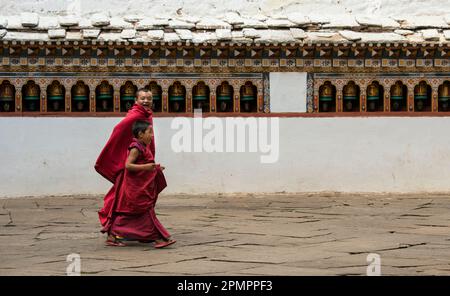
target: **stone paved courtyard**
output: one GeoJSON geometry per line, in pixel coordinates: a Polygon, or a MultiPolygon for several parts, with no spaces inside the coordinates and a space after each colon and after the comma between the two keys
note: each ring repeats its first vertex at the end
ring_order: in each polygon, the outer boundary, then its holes
{"type": "Polygon", "coordinates": [[[161,196],[157,208],[158,217],[179,242],[166,249],[155,249],[146,244],[134,243],[124,248],[108,247],[104,245],[105,236],[99,232],[99,224],[96,211],[102,206],[102,196],[85,196],[0,199],[0,275],[65,275],[68,264],[66,257],[73,252],[81,255],[81,275],[365,275],[368,263],[366,259],[369,252],[381,255],[381,274],[386,275],[450,275],[450,197],[446,195],[358,195],[336,194],[304,194],[300,195],[171,196],[161,196]]]}

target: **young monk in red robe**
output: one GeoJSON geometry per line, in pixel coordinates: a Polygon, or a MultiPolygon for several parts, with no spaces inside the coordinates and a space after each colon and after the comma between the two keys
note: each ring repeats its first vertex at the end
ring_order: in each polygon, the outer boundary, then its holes
{"type": "MultiPolygon", "coordinates": [[[[111,233],[114,222],[117,228],[116,217],[121,216],[118,220],[119,224],[127,222],[131,219],[132,223],[127,224],[130,229],[137,225],[134,222],[142,222],[149,217],[152,223],[143,224],[151,227],[156,227],[162,237],[162,241],[157,240],[155,247],[162,247],[167,245],[171,242],[169,233],[164,228],[158,220],[152,211],[143,211],[136,209],[136,205],[124,203],[124,195],[121,196],[121,190],[124,190],[122,184],[124,180],[125,168],[129,146],[132,142],[133,138],[132,131],[132,125],[138,120],[147,121],[152,126],[152,114],[151,110],[152,100],[152,93],[147,89],[139,89],[136,94],[136,100],[135,104],[124,119],[115,127],[111,136],[97,160],[95,167],[96,171],[114,184],[114,185],[106,195],[104,199],[104,206],[99,212],[99,218],[103,227],[102,232],[108,233],[107,245],[112,245],[123,246],[124,244],[118,236],[111,233]]],[[[162,171],[154,177],[156,192],[156,196],[166,185],[162,171]]],[[[128,239],[134,239],[142,241],[150,241],[154,240],[154,236],[141,233],[141,236],[134,234],[123,236],[128,239]]],[[[152,133],[150,144],[142,146],[145,154],[151,154],[154,160],[155,150],[154,138],[152,133]]],[[[156,197],[152,196],[154,202],[156,202],[156,197]]],[[[148,180],[142,180],[143,184],[148,180]]]]}

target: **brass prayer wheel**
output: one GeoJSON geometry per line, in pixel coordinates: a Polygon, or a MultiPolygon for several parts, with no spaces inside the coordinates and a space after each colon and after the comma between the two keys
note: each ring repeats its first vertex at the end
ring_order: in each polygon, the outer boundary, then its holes
{"type": "Polygon", "coordinates": [[[244,85],[243,90],[243,92],[241,97],[241,101],[251,101],[255,99],[255,93],[253,85],[249,82],[248,82],[244,85]]]}
{"type": "Polygon", "coordinates": [[[73,96],[73,100],[79,101],[83,101],[88,100],[88,89],[86,85],[81,81],[78,81],[74,87],[73,96]]]}
{"type": "Polygon", "coordinates": [[[156,82],[152,82],[149,84],[149,88],[152,93],[152,95],[153,101],[157,101],[161,100],[161,96],[160,89],[158,86],[156,82]]]}
{"type": "Polygon", "coordinates": [[[48,100],[63,100],[64,98],[64,91],[63,87],[59,82],[55,81],[54,80],[48,88],[48,100]]]}
{"type": "Polygon", "coordinates": [[[0,101],[13,101],[14,99],[14,86],[9,83],[4,83],[0,85],[0,101]]]}
{"type": "Polygon", "coordinates": [[[126,101],[134,101],[135,99],[135,95],[136,89],[132,82],[129,81],[128,80],[122,88],[122,91],[121,100],[126,101]]]}
{"type": "Polygon", "coordinates": [[[232,92],[231,87],[227,82],[223,82],[218,88],[217,95],[217,100],[221,101],[222,100],[227,101],[232,100],[232,92]]]}
{"type": "Polygon", "coordinates": [[[24,99],[27,100],[39,100],[39,86],[33,82],[29,82],[25,85],[24,92],[24,99]]]}
{"type": "Polygon", "coordinates": [[[400,82],[398,81],[392,86],[391,91],[391,95],[390,99],[393,100],[403,100],[404,95],[403,92],[403,84],[400,82]]]}
{"type": "Polygon", "coordinates": [[[417,100],[425,100],[428,98],[427,91],[428,86],[426,82],[424,81],[422,81],[415,87],[414,92],[414,99],[417,100]]]}
{"type": "Polygon", "coordinates": [[[40,92],[39,86],[32,81],[29,81],[24,87],[23,96],[25,108],[25,111],[38,111],[40,98],[39,96],[40,92]]]}
{"type": "Polygon", "coordinates": [[[333,101],[333,88],[330,82],[327,81],[320,89],[319,92],[319,101],[321,101],[328,102],[333,101]]]}
{"type": "Polygon", "coordinates": [[[367,89],[367,99],[368,101],[372,101],[379,100],[380,98],[379,92],[379,88],[377,84],[373,83],[369,85],[367,89]]]}
{"type": "Polygon", "coordinates": [[[199,82],[193,89],[193,100],[200,101],[204,101],[208,99],[207,88],[204,82],[199,82]]]}
{"type": "Polygon", "coordinates": [[[438,93],[438,97],[439,101],[448,101],[450,98],[450,82],[446,81],[439,89],[438,93]]]}
{"type": "Polygon", "coordinates": [[[185,92],[182,86],[179,82],[175,82],[170,89],[169,94],[169,101],[183,101],[184,99],[185,92]]]}
{"type": "Polygon", "coordinates": [[[113,92],[111,87],[108,83],[107,81],[102,81],[98,88],[98,95],[97,99],[112,99],[113,95],[113,92]]]}
{"type": "Polygon", "coordinates": [[[0,112],[7,112],[14,111],[14,86],[7,82],[0,85],[0,112]]]}
{"type": "Polygon", "coordinates": [[[343,92],[343,99],[346,100],[356,100],[357,98],[357,88],[354,82],[352,81],[351,81],[344,87],[343,92]]]}

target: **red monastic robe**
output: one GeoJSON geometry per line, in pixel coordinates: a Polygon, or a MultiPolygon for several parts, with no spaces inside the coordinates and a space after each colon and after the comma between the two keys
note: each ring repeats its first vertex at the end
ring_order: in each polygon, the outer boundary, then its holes
{"type": "MultiPolygon", "coordinates": [[[[135,104],[129,111],[126,116],[114,129],[107,143],[99,156],[95,165],[96,171],[114,184],[104,198],[104,206],[99,212],[99,219],[103,227],[102,232],[110,232],[112,224],[122,226],[121,230],[126,229],[130,230],[131,238],[140,239],[149,239],[138,234],[145,234],[138,229],[134,229],[138,233],[133,233],[134,227],[139,226],[140,230],[144,226],[156,227],[159,233],[165,238],[170,236],[158,220],[154,212],[154,206],[156,202],[157,196],[166,186],[164,175],[160,169],[150,172],[141,172],[132,178],[128,177],[125,167],[129,147],[132,142],[133,138],[131,129],[133,124],[136,120],[144,120],[149,121],[152,125],[152,113],[148,111],[142,106],[135,104]],[[146,196],[149,201],[148,203],[123,202],[128,198],[137,200],[146,196]]],[[[146,158],[140,161],[154,162],[155,149],[154,138],[152,138],[151,144],[142,148],[143,152],[141,156],[146,158]]]]}

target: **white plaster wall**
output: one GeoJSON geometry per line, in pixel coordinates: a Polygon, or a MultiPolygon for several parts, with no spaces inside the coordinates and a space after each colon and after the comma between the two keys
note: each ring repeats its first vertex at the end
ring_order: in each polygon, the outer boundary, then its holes
{"type": "Polygon", "coordinates": [[[1,15],[9,15],[24,12],[34,12],[53,15],[64,14],[74,14],[86,16],[99,12],[106,13],[112,16],[120,16],[134,14],[149,16],[196,16],[200,17],[211,16],[217,17],[231,11],[240,13],[242,15],[252,15],[263,14],[267,15],[286,14],[298,12],[309,14],[334,15],[338,14],[351,13],[355,15],[388,16],[411,15],[444,15],[449,13],[449,0],[374,0],[370,1],[348,0],[316,0],[312,1],[294,0],[177,0],[99,0],[95,1],[85,0],[24,0],[20,1],[14,0],[0,0],[1,15]]]}
{"type": "MultiPolygon", "coordinates": [[[[376,118],[280,118],[280,154],[278,162],[271,164],[260,164],[260,153],[174,153],[170,146],[171,138],[176,132],[170,128],[172,118],[155,118],[157,153],[157,160],[167,167],[166,174],[168,186],[164,193],[299,192],[332,191],[351,192],[450,192],[450,137],[448,130],[450,117],[405,118],[380,117],[376,118]]],[[[110,185],[94,171],[93,166],[97,156],[108,138],[113,126],[121,118],[0,118],[0,197],[8,197],[71,194],[105,194],[110,185]]]]}
{"type": "Polygon", "coordinates": [[[271,72],[269,77],[270,85],[270,106],[272,112],[306,112],[307,73],[305,72],[300,73],[296,72],[289,73],[287,72],[271,72]]]}

